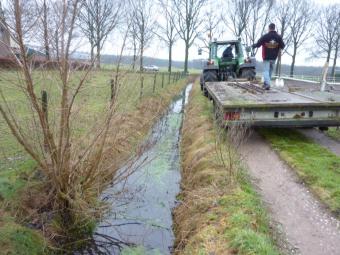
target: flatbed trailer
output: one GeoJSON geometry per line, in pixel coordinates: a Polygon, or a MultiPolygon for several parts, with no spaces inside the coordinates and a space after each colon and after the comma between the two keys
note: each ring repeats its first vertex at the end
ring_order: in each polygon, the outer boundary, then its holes
{"type": "Polygon", "coordinates": [[[299,91],[291,92],[273,88],[268,91],[263,89],[257,84],[252,81],[237,81],[217,82],[206,82],[205,85],[209,98],[214,102],[215,111],[221,118],[226,126],[232,123],[241,124],[245,124],[256,127],[317,127],[324,128],[334,126],[340,126],[340,94],[328,92],[315,91],[299,91]]]}

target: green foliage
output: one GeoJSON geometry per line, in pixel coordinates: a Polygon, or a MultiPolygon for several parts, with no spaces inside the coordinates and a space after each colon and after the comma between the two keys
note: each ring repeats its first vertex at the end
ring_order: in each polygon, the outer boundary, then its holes
{"type": "Polygon", "coordinates": [[[8,219],[6,223],[2,224],[0,218],[0,248],[1,246],[0,254],[9,255],[42,255],[47,253],[47,246],[43,237],[39,233],[35,231],[19,225],[15,223],[8,219]]]}
{"type": "Polygon", "coordinates": [[[278,150],[283,159],[295,169],[301,178],[328,207],[336,214],[340,215],[340,158],[325,148],[315,143],[311,140],[307,138],[297,131],[293,130],[284,130],[266,129],[261,131],[261,132],[271,143],[274,149],[278,150]]]}
{"type": "Polygon", "coordinates": [[[268,217],[261,200],[253,189],[248,179],[242,171],[238,179],[240,187],[231,194],[223,196],[218,202],[229,215],[227,228],[225,231],[225,235],[230,243],[230,247],[237,250],[239,254],[279,254],[272,239],[268,223],[269,222],[268,217]]]}
{"type": "Polygon", "coordinates": [[[153,251],[147,250],[143,247],[132,247],[134,248],[129,247],[124,249],[123,248],[122,255],[161,255],[162,253],[156,250],[151,250],[153,251]]]}
{"type": "Polygon", "coordinates": [[[328,135],[329,136],[339,141],[340,141],[340,129],[338,128],[328,128],[330,129],[326,132],[328,135]]]}

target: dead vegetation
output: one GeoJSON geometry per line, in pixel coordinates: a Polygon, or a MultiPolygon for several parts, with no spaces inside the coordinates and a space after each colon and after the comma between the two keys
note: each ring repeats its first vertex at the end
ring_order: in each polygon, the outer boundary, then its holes
{"type": "Polygon", "coordinates": [[[246,134],[246,130],[242,127],[231,127],[227,136],[224,129],[219,130],[212,119],[212,109],[209,102],[199,93],[199,89],[196,83],[193,89],[185,115],[181,148],[182,154],[182,191],[178,197],[182,203],[174,210],[174,228],[176,236],[175,249],[175,254],[278,254],[269,236],[266,216],[259,199],[251,187],[240,166],[236,150],[246,134]]]}

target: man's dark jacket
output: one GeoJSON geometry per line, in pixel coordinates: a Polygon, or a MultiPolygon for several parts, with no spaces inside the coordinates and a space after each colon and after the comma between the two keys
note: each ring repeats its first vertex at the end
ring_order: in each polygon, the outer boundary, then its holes
{"type": "Polygon", "coordinates": [[[224,51],[222,55],[222,58],[232,58],[234,57],[232,51],[232,47],[230,46],[228,47],[224,50],[224,51]]]}
{"type": "Polygon", "coordinates": [[[279,51],[285,47],[285,45],[283,41],[281,36],[275,31],[270,31],[270,32],[264,35],[259,39],[257,43],[253,45],[253,48],[258,48],[262,46],[262,54],[263,60],[276,60],[278,56],[279,51]]]}

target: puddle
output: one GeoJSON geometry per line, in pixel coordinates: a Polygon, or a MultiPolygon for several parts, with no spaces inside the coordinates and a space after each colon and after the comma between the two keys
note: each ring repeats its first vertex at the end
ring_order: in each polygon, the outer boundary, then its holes
{"type": "Polygon", "coordinates": [[[108,188],[103,195],[103,197],[109,198],[105,201],[112,205],[111,212],[97,228],[94,242],[96,243],[96,254],[171,254],[174,238],[174,234],[172,230],[172,210],[176,205],[176,196],[180,190],[180,154],[179,149],[180,135],[180,131],[182,124],[184,106],[187,102],[192,85],[190,84],[186,88],[179,96],[174,99],[167,112],[154,126],[151,131],[148,140],[154,145],[140,156],[134,166],[139,168],[129,177],[124,185],[125,192],[123,197],[113,199],[114,195],[123,187],[108,188]],[[110,245],[106,244],[109,239],[110,245]]]}

